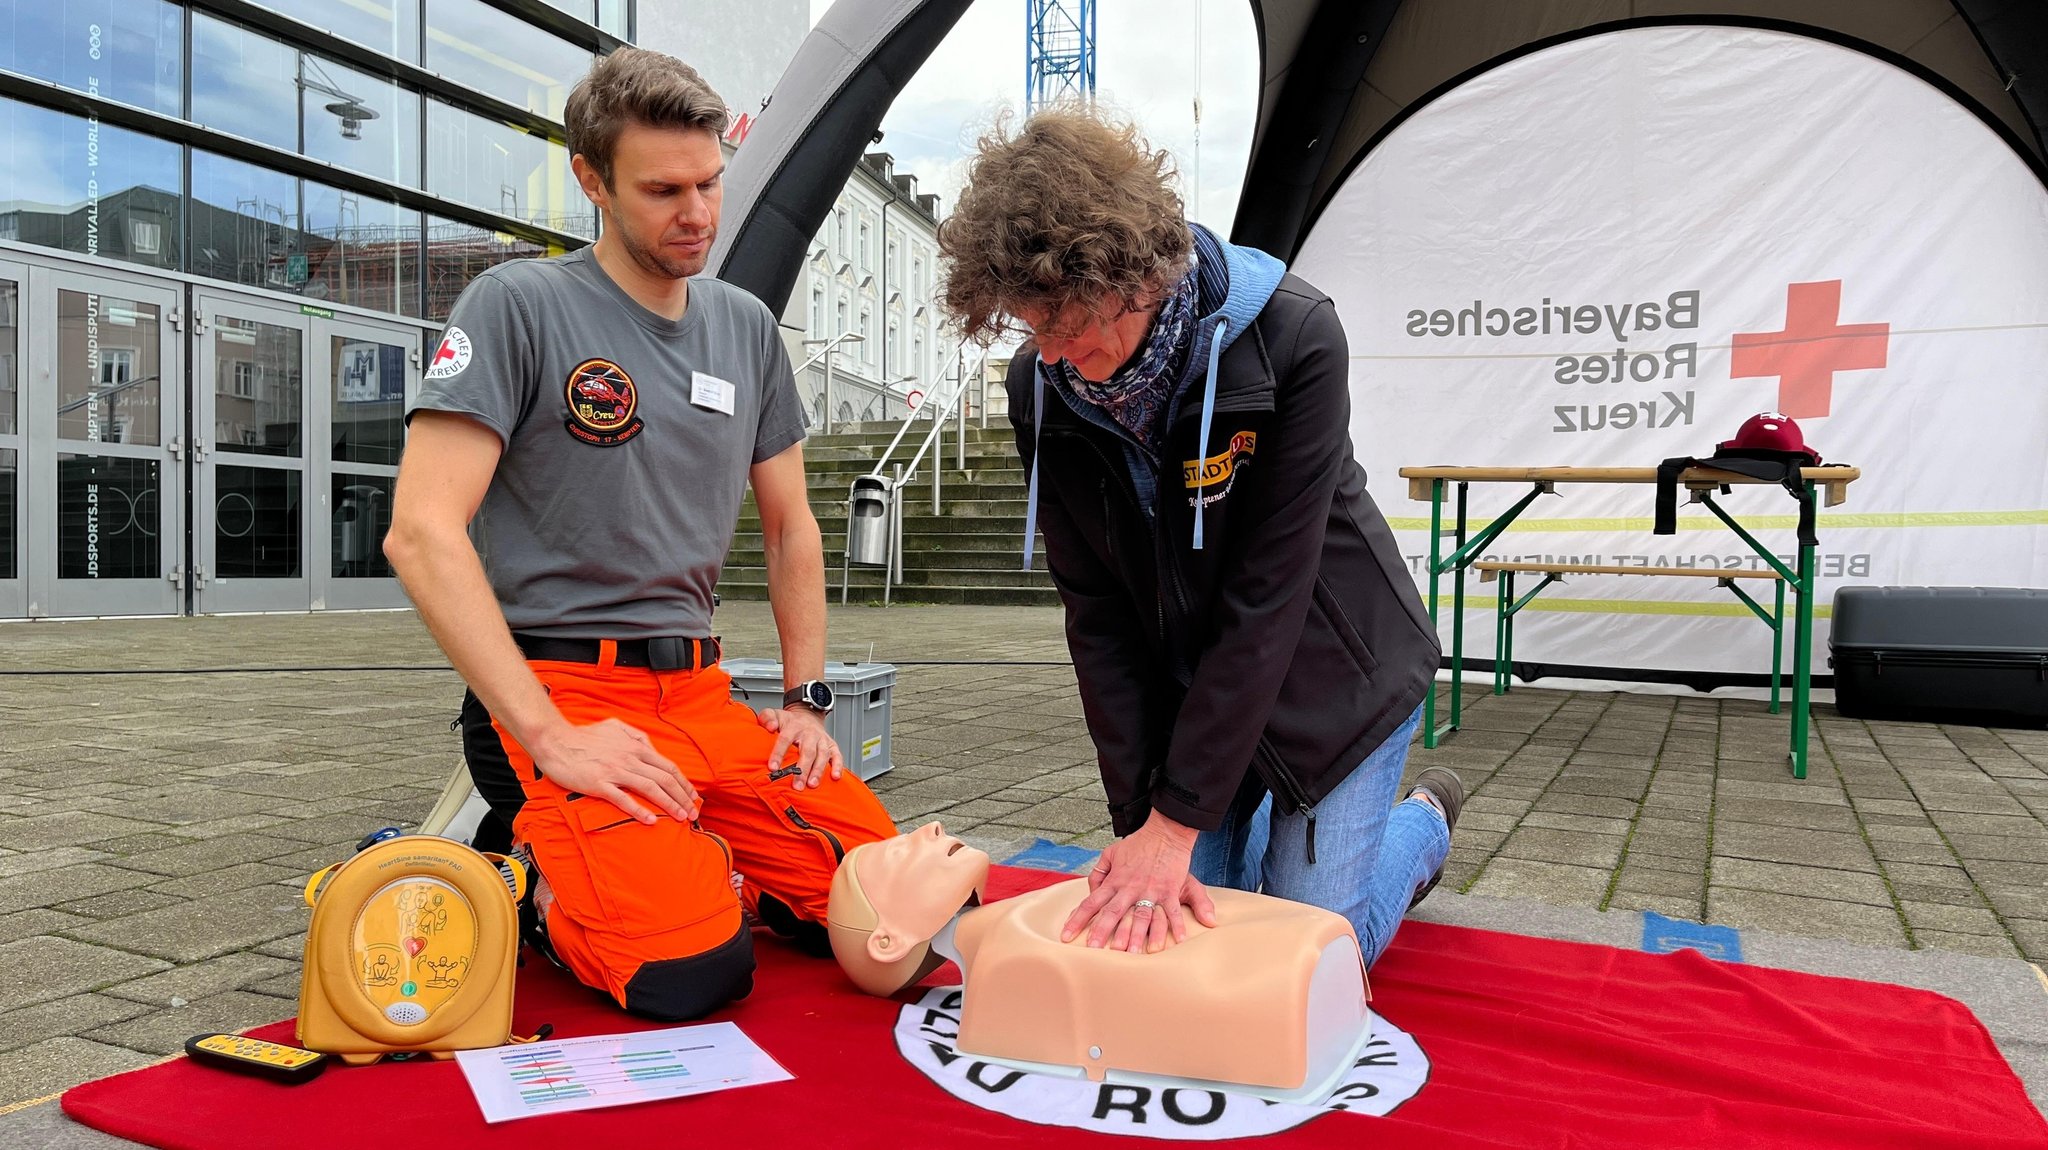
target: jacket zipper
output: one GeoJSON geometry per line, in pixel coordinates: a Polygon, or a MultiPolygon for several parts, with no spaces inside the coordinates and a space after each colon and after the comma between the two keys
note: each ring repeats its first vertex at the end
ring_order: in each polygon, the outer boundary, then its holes
{"type": "MultiPolygon", "coordinates": [[[[1174,549],[1170,531],[1166,525],[1163,510],[1155,533],[1166,537],[1159,540],[1164,558],[1166,581],[1172,594],[1180,621],[1184,622],[1193,612],[1187,599],[1177,554],[1174,549]]],[[[1174,646],[1167,648],[1175,653],[1176,671],[1184,686],[1191,686],[1192,673],[1181,660],[1179,647],[1174,646]]]]}
{"type": "Polygon", "coordinates": [[[845,851],[839,839],[829,831],[812,825],[802,816],[794,805],[788,805],[785,810],[786,815],[794,825],[801,829],[821,835],[829,844],[835,855],[835,861],[844,862],[845,851]]]}
{"type": "Polygon", "coordinates": [[[1316,804],[1308,799],[1305,789],[1286,767],[1284,762],[1262,736],[1257,745],[1257,753],[1264,756],[1275,778],[1283,784],[1296,808],[1306,819],[1306,829],[1305,836],[1307,860],[1311,865],[1316,862],[1315,840],[1316,830],[1316,804]]]}
{"type": "MultiPolygon", "coordinates": [[[[1187,600],[1177,555],[1169,532],[1162,541],[1159,534],[1167,531],[1165,510],[1166,502],[1162,498],[1159,513],[1155,518],[1155,545],[1165,557],[1162,593],[1154,598],[1163,651],[1170,652],[1175,677],[1184,689],[1191,686],[1192,675],[1182,662],[1179,649],[1172,641],[1166,613],[1166,592],[1170,591],[1180,617],[1184,619],[1192,612],[1187,600]]],[[[1288,792],[1287,796],[1306,820],[1305,843],[1308,863],[1315,864],[1316,804],[1309,800],[1305,790],[1262,736],[1257,745],[1258,752],[1265,755],[1275,776],[1288,792]]],[[[1096,453],[1109,474],[1118,474],[1099,446],[1086,437],[1082,437],[1096,453]]],[[[1114,537],[1106,517],[1104,525],[1105,540],[1114,537]]],[[[1103,488],[1106,516],[1108,511],[1108,487],[1106,481],[1103,488]]],[[[1136,502],[1135,491],[1129,491],[1132,501],[1136,502]]],[[[1207,445],[1198,445],[1198,451],[1205,450],[1207,445]]]]}
{"type": "MultiPolygon", "coordinates": [[[[1173,666],[1173,673],[1184,689],[1191,684],[1191,676],[1182,665],[1168,626],[1165,597],[1166,588],[1162,587],[1161,593],[1155,596],[1155,613],[1161,652],[1168,654],[1173,666]]],[[[1077,436],[1097,455],[1107,475],[1119,477],[1119,489],[1127,495],[1133,508],[1138,506],[1136,491],[1130,484],[1127,473],[1109,459],[1100,445],[1086,436],[1077,436]]],[[[1105,515],[1104,537],[1113,555],[1114,551],[1111,510],[1109,502],[1109,480],[1105,479],[1102,488],[1105,515]]],[[[1177,571],[1174,575],[1172,590],[1181,607],[1182,613],[1186,613],[1185,600],[1179,588],[1177,571]]]]}
{"type": "MultiPolygon", "coordinates": [[[[1192,613],[1187,601],[1176,550],[1169,532],[1159,549],[1165,557],[1164,569],[1166,587],[1155,598],[1156,613],[1163,650],[1172,653],[1173,673],[1183,688],[1191,687],[1192,675],[1181,662],[1178,649],[1171,639],[1166,612],[1166,592],[1170,590],[1182,619],[1192,613]]],[[[1265,756],[1274,778],[1281,782],[1296,810],[1306,818],[1305,844],[1308,863],[1315,864],[1316,805],[1265,738],[1260,737],[1256,753],[1265,756]]],[[[1137,500],[1135,489],[1130,487],[1125,470],[1110,460],[1092,437],[1072,432],[1061,432],[1074,435],[1096,452],[1107,474],[1123,477],[1126,491],[1135,507],[1137,500]]],[[[1161,498],[1155,521],[1155,547],[1160,541],[1157,536],[1165,529],[1167,499],[1161,498]]],[[[1108,487],[1106,481],[1103,490],[1106,514],[1104,528],[1105,540],[1113,537],[1107,518],[1108,487]]],[[[1197,456],[1206,451],[1207,443],[1197,443],[1197,456]]]]}
{"type": "MultiPolygon", "coordinates": [[[[1257,752],[1265,755],[1275,776],[1284,786],[1297,811],[1306,819],[1305,841],[1307,860],[1311,865],[1316,862],[1315,838],[1316,834],[1316,804],[1309,799],[1305,790],[1262,735],[1257,745],[1257,752]]],[[[1160,551],[1165,557],[1166,573],[1178,608],[1183,619],[1192,613],[1185,594],[1177,551],[1166,523],[1166,501],[1162,499],[1156,532],[1167,533],[1160,551]]],[[[1176,667],[1184,687],[1190,685],[1192,676],[1182,668],[1176,667]]],[[[1206,451],[1207,444],[1196,443],[1198,457],[1206,451]]],[[[1198,488],[1195,498],[1200,499],[1201,493],[1198,488]]]]}
{"type": "Polygon", "coordinates": [[[699,827],[699,831],[709,836],[721,850],[726,861],[726,867],[729,875],[736,872],[733,856],[729,843],[721,836],[713,832],[703,830],[699,827]]]}
{"type": "MultiPolygon", "coordinates": [[[[1110,499],[1109,479],[1105,478],[1101,485],[1101,495],[1103,506],[1103,536],[1106,548],[1112,560],[1118,559],[1115,543],[1115,532],[1111,526],[1115,519],[1110,499]]],[[[1168,631],[1163,597],[1155,594],[1155,617],[1160,652],[1170,652],[1172,648],[1168,631]]]]}

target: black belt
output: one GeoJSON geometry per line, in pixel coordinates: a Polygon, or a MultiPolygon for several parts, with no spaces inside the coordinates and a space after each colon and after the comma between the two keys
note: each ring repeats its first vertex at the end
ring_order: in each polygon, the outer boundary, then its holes
{"type": "MultiPolygon", "coordinates": [[[[721,656],[720,638],[656,637],[616,641],[615,665],[665,671],[702,669],[718,662],[721,656]]],[[[600,640],[541,636],[514,633],[513,637],[523,654],[530,660],[571,662],[597,664],[600,660],[600,640]]]]}

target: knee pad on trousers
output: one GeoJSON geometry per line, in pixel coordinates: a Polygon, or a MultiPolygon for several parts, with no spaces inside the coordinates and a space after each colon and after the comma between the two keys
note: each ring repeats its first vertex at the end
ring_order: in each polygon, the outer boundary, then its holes
{"type": "Polygon", "coordinates": [[[821,924],[800,918],[788,905],[772,895],[762,892],[757,895],[755,911],[761,922],[779,936],[791,939],[800,950],[811,957],[831,958],[833,954],[828,930],[821,924]]]}
{"type": "Polygon", "coordinates": [[[621,1005],[634,1014],[662,1021],[695,1020],[751,993],[755,964],[751,932],[743,928],[728,941],[710,951],[691,956],[645,962],[624,984],[621,1005]]]}

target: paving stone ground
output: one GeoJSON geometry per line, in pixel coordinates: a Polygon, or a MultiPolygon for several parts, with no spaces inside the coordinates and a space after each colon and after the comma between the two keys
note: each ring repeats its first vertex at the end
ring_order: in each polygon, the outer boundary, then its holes
{"type": "MultiPolygon", "coordinates": [[[[193,1033],[258,1025],[293,1013],[306,912],[297,889],[305,875],[343,857],[362,834],[386,824],[418,825],[459,759],[452,719],[461,685],[411,612],[0,625],[0,1107],[160,1058],[193,1033]]],[[[1471,894],[1617,912],[1632,911],[1881,946],[2048,960],[2048,732],[1863,722],[1818,709],[1810,779],[1792,781],[1782,753],[1786,720],[1745,699],[1518,689],[1502,698],[1469,689],[1465,728],[1434,750],[1415,749],[1410,770],[1440,763],[1462,772],[1471,794],[1444,881],[1471,894]]],[[[903,827],[936,818],[981,845],[1020,846],[1038,838],[1097,849],[1109,841],[1107,817],[1055,609],[950,607],[833,608],[831,657],[895,663],[894,768],[874,785],[903,827]]],[[[730,655],[776,656],[766,605],[734,603],[718,614],[730,655]]]]}

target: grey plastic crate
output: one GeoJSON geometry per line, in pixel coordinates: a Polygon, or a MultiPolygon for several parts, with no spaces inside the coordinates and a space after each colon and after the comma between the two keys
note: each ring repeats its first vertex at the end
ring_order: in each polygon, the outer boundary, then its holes
{"type": "MultiPolygon", "coordinates": [[[[822,677],[835,691],[835,708],[826,718],[827,729],[840,746],[849,766],[865,781],[892,769],[891,701],[897,668],[889,663],[827,663],[822,677]]],[[[737,658],[721,661],[732,680],[732,697],[756,709],[780,706],[784,690],[782,664],[776,660],[737,658]]]]}
{"type": "Polygon", "coordinates": [[[1851,586],[1839,589],[1834,597],[1830,647],[1837,710],[1851,718],[2036,726],[2048,724],[2048,589],[2019,588],[1851,586]]]}

